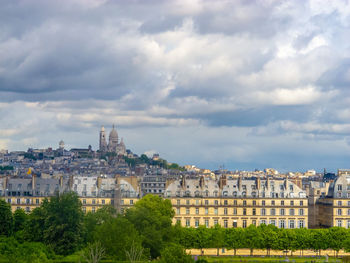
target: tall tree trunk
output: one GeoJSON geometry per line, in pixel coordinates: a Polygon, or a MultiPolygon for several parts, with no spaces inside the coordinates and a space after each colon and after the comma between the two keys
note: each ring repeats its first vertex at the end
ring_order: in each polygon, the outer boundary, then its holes
{"type": "Polygon", "coordinates": [[[253,248],[251,248],[250,251],[250,256],[253,256],[253,248]]]}
{"type": "Polygon", "coordinates": [[[203,256],[204,250],[203,252],[203,248],[201,248],[201,256],[203,256]]]}
{"type": "Polygon", "coordinates": [[[235,247],[234,249],[234,256],[236,256],[236,253],[237,249],[235,247]]]}
{"type": "Polygon", "coordinates": [[[219,248],[217,248],[217,256],[219,256],[219,248]]]}

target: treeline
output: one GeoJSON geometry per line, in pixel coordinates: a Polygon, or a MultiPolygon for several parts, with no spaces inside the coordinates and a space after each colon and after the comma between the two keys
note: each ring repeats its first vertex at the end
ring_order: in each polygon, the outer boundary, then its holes
{"type": "Polygon", "coordinates": [[[157,160],[153,160],[152,158],[148,158],[148,156],[144,154],[143,154],[138,158],[132,158],[124,157],[126,163],[132,167],[134,167],[138,164],[144,164],[158,166],[162,168],[168,169],[172,169],[177,170],[184,171],[185,169],[176,163],[172,163],[170,164],[165,160],[160,158],[157,160]]]}
{"type": "Polygon", "coordinates": [[[304,228],[292,229],[280,229],[272,225],[261,225],[257,227],[252,225],[246,228],[224,228],[218,225],[209,229],[204,226],[196,228],[184,228],[176,225],[178,236],[178,243],[187,248],[192,248],[201,249],[203,254],[203,249],[208,248],[216,248],[219,255],[219,249],[224,248],[229,249],[233,249],[235,256],[237,249],[243,248],[250,249],[250,254],[253,255],[254,249],[261,249],[266,250],[266,254],[269,255],[271,250],[278,250],[292,253],[298,249],[303,256],[303,251],[308,249],[313,250],[320,255],[322,250],[331,249],[335,251],[336,255],[342,249],[350,252],[350,229],[335,227],[327,229],[308,229],[304,228]]]}
{"type": "Polygon", "coordinates": [[[280,229],[271,225],[263,225],[256,227],[252,225],[247,228],[223,228],[218,225],[209,229],[204,226],[196,228],[186,228],[179,225],[172,226],[174,211],[170,202],[157,196],[148,195],[141,199],[131,208],[120,214],[111,206],[105,206],[94,213],[83,214],[81,207],[81,203],[76,193],[65,193],[44,200],[41,206],[33,210],[28,215],[24,210],[20,209],[12,213],[10,205],[3,200],[0,200],[0,262],[56,262],[68,256],[71,262],[98,262],[102,259],[106,260],[135,262],[152,260],[165,263],[194,262],[191,256],[185,254],[185,249],[197,248],[203,250],[207,248],[216,248],[218,252],[223,248],[236,250],[242,248],[250,249],[252,256],[255,249],[265,249],[268,256],[271,250],[292,251],[310,249],[316,251],[320,255],[322,250],[333,249],[336,253],[342,249],[350,252],[350,230],[343,228],[336,227],[328,229],[280,229]]]}
{"type": "Polygon", "coordinates": [[[176,242],[175,227],[171,225],[174,214],[170,201],[156,196],[149,195],[140,200],[123,214],[119,214],[112,206],[105,206],[94,213],[83,214],[81,207],[81,203],[76,193],[65,193],[44,200],[41,206],[26,214],[24,210],[19,209],[12,213],[10,205],[3,200],[0,200],[0,262],[60,262],[59,260],[69,256],[71,262],[98,262],[102,259],[106,260],[135,262],[153,260],[160,262],[193,262],[192,256],[187,256],[183,247],[176,242]]]}

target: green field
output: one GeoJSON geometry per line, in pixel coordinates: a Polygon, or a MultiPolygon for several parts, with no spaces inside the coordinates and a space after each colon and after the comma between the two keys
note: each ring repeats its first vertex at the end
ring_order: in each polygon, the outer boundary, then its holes
{"type": "MultiPolygon", "coordinates": [[[[242,263],[246,263],[263,262],[267,263],[268,262],[283,263],[281,262],[299,263],[303,262],[316,263],[326,262],[326,261],[325,257],[288,257],[287,259],[284,257],[203,257],[203,259],[204,259],[211,263],[238,263],[236,262],[242,263]]],[[[343,261],[339,258],[335,259],[336,258],[330,258],[329,257],[328,262],[341,262],[343,261]]]]}

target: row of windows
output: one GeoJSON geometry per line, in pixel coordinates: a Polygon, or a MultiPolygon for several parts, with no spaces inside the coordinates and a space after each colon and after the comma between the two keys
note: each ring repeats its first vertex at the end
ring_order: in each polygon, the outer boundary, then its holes
{"type": "MultiPolygon", "coordinates": [[[[342,215],[343,213],[342,214],[342,209],[337,209],[337,215],[342,215]]],[[[350,209],[347,209],[347,211],[346,215],[350,216],[350,209]]]]}
{"type": "MultiPolygon", "coordinates": [[[[304,214],[304,209],[295,209],[291,208],[288,215],[295,216],[297,211],[299,216],[303,216],[304,214]]],[[[271,216],[277,215],[277,209],[273,208],[272,207],[269,211],[269,215],[273,215],[271,216]]],[[[286,211],[289,211],[286,209],[282,208],[280,209],[279,210],[279,215],[287,215],[286,211]]],[[[251,212],[251,215],[257,215],[257,210],[258,209],[254,208],[248,211],[251,212]]],[[[267,212],[267,209],[263,208],[261,209],[260,210],[260,215],[267,215],[266,210],[267,212]]],[[[224,207],[223,212],[224,216],[229,214],[229,209],[224,207]]],[[[230,209],[231,210],[233,215],[237,215],[237,208],[233,208],[232,210],[230,209]]],[[[247,215],[247,209],[243,207],[242,214],[243,215],[247,215]]],[[[209,209],[205,207],[204,212],[207,216],[209,213],[209,209]]],[[[218,216],[218,208],[214,208],[214,214],[218,216]]],[[[200,210],[199,208],[195,208],[195,214],[199,214],[200,210]]],[[[181,212],[180,207],[176,209],[177,214],[181,214],[181,212]]],[[[189,215],[190,213],[190,208],[186,208],[186,214],[189,215]]]]}
{"type": "MultiPolygon", "coordinates": [[[[343,202],[341,201],[337,201],[337,206],[342,206],[343,204],[343,202]]],[[[347,203],[347,206],[350,206],[350,201],[347,201],[346,205],[347,203]]],[[[345,204],[345,201],[344,202],[345,204]]]]}
{"type": "MultiPolygon", "coordinates": [[[[280,228],[287,228],[293,229],[297,227],[301,228],[305,227],[305,221],[303,220],[293,220],[295,219],[287,220],[278,220],[272,219],[268,221],[268,220],[263,219],[259,221],[260,225],[266,224],[270,224],[276,226],[280,228]]],[[[229,225],[229,220],[223,220],[223,226],[224,228],[233,227],[235,228],[239,226],[236,220],[232,221],[232,226],[229,225]]],[[[192,226],[191,223],[191,219],[186,219],[185,222],[185,226],[188,227],[192,226]]],[[[200,219],[195,219],[194,222],[194,227],[199,227],[200,223],[200,219]]],[[[241,227],[246,228],[248,225],[248,221],[246,220],[242,220],[242,224],[241,227]]],[[[204,221],[204,225],[207,227],[211,226],[210,225],[210,219],[206,219],[204,221]]],[[[214,225],[220,224],[218,219],[214,219],[213,221],[214,225]]],[[[257,226],[257,220],[252,220],[251,224],[257,226]]],[[[177,218],[177,223],[181,225],[181,220],[177,218]]]]}
{"type": "MultiPolygon", "coordinates": [[[[269,196],[272,198],[283,198],[288,196],[287,193],[283,192],[278,193],[276,192],[270,192],[269,196]]],[[[207,190],[202,192],[200,191],[195,191],[193,196],[198,197],[203,196],[207,197],[211,196],[211,195],[209,191],[207,190]]],[[[178,197],[183,196],[188,197],[192,195],[190,190],[186,190],[188,191],[176,191],[175,195],[178,197]]],[[[239,193],[235,191],[232,194],[233,197],[237,197],[239,196],[246,197],[248,196],[246,191],[239,193]]],[[[249,196],[252,197],[258,197],[259,193],[254,191],[252,192],[251,192],[249,196]]],[[[230,195],[230,193],[226,191],[222,191],[222,196],[226,197],[230,195]]],[[[217,191],[213,191],[213,195],[212,196],[217,197],[219,196],[219,192],[217,191]]],[[[261,192],[259,197],[268,197],[265,192],[261,192]]],[[[171,196],[171,192],[167,192],[167,196],[171,196]]],[[[294,196],[294,195],[293,191],[292,193],[291,191],[290,196],[294,196]]]]}
{"type": "Polygon", "coordinates": [[[342,220],[338,219],[336,224],[338,224],[335,226],[339,227],[343,227],[350,228],[350,220],[342,220]]]}
{"type": "MultiPolygon", "coordinates": [[[[40,199],[28,199],[30,198],[24,199],[18,198],[15,200],[10,199],[12,198],[8,198],[7,201],[10,204],[14,203],[15,204],[34,204],[38,205],[41,203],[40,199]]],[[[96,205],[94,204],[99,204],[99,200],[93,199],[91,200],[91,204],[96,205]]],[[[107,200],[102,199],[101,202],[102,205],[109,204],[105,201],[107,200]]],[[[134,204],[134,200],[130,199],[129,201],[129,205],[133,205],[134,204]]],[[[84,205],[87,204],[87,200],[83,198],[82,202],[84,205]]],[[[121,200],[120,201],[121,206],[122,205],[126,204],[123,199],[121,200]]],[[[111,204],[113,204],[115,200],[111,200],[111,204]]]]}
{"type": "MultiPolygon", "coordinates": [[[[292,206],[297,205],[298,203],[297,201],[291,200],[288,202],[284,200],[279,201],[281,202],[277,202],[282,206],[290,204],[288,205],[292,206]]],[[[277,204],[278,203],[274,200],[271,200],[269,204],[273,206],[277,204]]],[[[247,200],[243,200],[242,205],[245,206],[249,205],[250,201],[248,204],[247,200]]],[[[256,206],[259,202],[258,202],[255,200],[254,200],[251,202],[252,206],[256,206]]],[[[261,201],[261,206],[266,206],[267,204],[268,203],[264,200],[261,201]]],[[[195,201],[195,205],[200,205],[200,201],[202,200],[196,199],[195,201]]],[[[223,200],[223,205],[228,205],[229,203],[229,201],[227,200],[223,200]]],[[[192,202],[190,200],[186,200],[186,205],[191,205],[192,202]]],[[[300,207],[304,205],[304,201],[300,200],[299,203],[300,207]]],[[[214,205],[219,205],[219,200],[214,200],[214,205]]],[[[238,200],[233,200],[233,205],[238,205],[238,200]]],[[[204,204],[207,205],[209,205],[209,200],[204,200],[204,204]]],[[[179,199],[177,199],[177,205],[181,205],[181,200],[179,199]]]]}

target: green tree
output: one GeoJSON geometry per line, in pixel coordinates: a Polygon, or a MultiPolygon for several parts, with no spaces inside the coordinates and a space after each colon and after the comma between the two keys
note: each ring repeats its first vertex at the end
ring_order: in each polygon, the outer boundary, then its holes
{"type": "Polygon", "coordinates": [[[209,229],[204,226],[199,226],[199,227],[195,229],[195,238],[194,247],[201,250],[201,255],[203,255],[203,249],[205,248],[209,248],[211,244],[211,234],[210,229],[209,229]]]}
{"type": "Polygon", "coordinates": [[[278,229],[277,227],[272,225],[267,225],[263,224],[258,227],[258,228],[261,238],[261,247],[259,248],[266,249],[268,257],[270,254],[271,249],[273,249],[276,245],[276,241],[277,243],[278,236],[277,231],[278,233],[278,229]]]}
{"type": "Polygon", "coordinates": [[[217,256],[219,256],[219,249],[225,247],[225,229],[220,226],[218,224],[211,228],[210,229],[210,234],[211,238],[210,239],[210,243],[211,247],[215,247],[217,250],[217,256]]]}
{"type": "Polygon", "coordinates": [[[18,232],[19,231],[24,230],[26,224],[28,219],[28,216],[23,209],[18,209],[14,212],[13,216],[14,220],[14,232],[18,232]]]}
{"type": "Polygon", "coordinates": [[[335,251],[336,253],[336,257],[338,256],[338,252],[343,248],[344,248],[344,240],[348,239],[347,238],[348,232],[345,228],[339,227],[333,227],[329,229],[328,228],[329,243],[329,247],[335,251]]]}
{"type": "Polygon", "coordinates": [[[242,248],[243,246],[242,237],[243,239],[243,232],[242,228],[228,228],[227,230],[226,228],[225,241],[226,245],[228,249],[233,249],[234,251],[234,255],[236,256],[237,249],[242,248]]]}
{"type": "Polygon", "coordinates": [[[95,231],[97,226],[102,224],[110,220],[111,220],[117,216],[117,212],[115,208],[111,206],[106,205],[96,211],[95,213],[89,212],[84,216],[84,224],[85,238],[84,238],[86,243],[93,243],[95,231]]]}
{"type": "Polygon", "coordinates": [[[178,262],[186,263],[190,263],[194,262],[193,258],[190,255],[186,254],[185,250],[181,245],[173,243],[169,243],[161,252],[161,257],[160,262],[163,263],[180,263],[178,262]]]}
{"type": "Polygon", "coordinates": [[[321,254],[321,250],[324,250],[329,248],[329,239],[328,230],[326,229],[314,229],[310,230],[310,248],[315,250],[320,256],[321,254]]]}
{"type": "Polygon", "coordinates": [[[171,241],[173,238],[171,234],[172,223],[172,219],[174,215],[174,211],[170,201],[157,196],[147,195],[141,199],[131,208],[126,211],[126,217],[129,221],[133,223],[135,227],[143,238],[143,247],[150,250],[151,256],[152,258],[156,258],[160,255],[160,251],[162,250],[165,243],[171,241]]]}
{"type": "Polygon", "coordinates": [[[296,236],[296,240],[298,249],[300,249],[300,255],[303,256],[303,251],[306,249],[310,248],[310,233],[309,229],[303,228],[297,228],[299,229],[295,229],[296,236]]]}
{"type": "Polygon", "coordinates": [[[243,233],[244,241],[244,247],[249,248],[250,250],[250,254],[252,257],[253,253],[253,250],[256,249],[261,248],[262,240],[260,233],[256,226],[252,225],[248,226],[250,227],[244,229],[243,233]]]}
{"type": "Polygon", "coordinates": [[[71,254],[81,247],[83,239],[83,213],[81,209],[81,203],[76,193],[71,192],[51,197],[49,202],[43,207],[46,212],[46,216],[44,227],[44,240],[46,244],[50,245],[57,254],[64,255],[71,254]]]}
{"type": "Polygon", "coordinates": [[[44,199],[42,205],[32,210],[32,212],[28,215],[28,219],[24,231],[24,235],[27,240],[35,242],[44,242],[44,237],[43,239],[44,233],[45,221],[47,217],[47,210],[46,208],[48,204],[48,199],[44,199]]]}
{"type": "Polygon", "coordinates": [[[11,207],[8,203],[1,199],[0,200],[0,235],[10,236],[13,232],[13,216],[11,211],[11,207]]]}
{"type": "Polygon", "coordinates": [[[115,259],[120,260],[126,260],[127,258],[126,251],[130,251],[133,246],[135,246],[138,248],[142,248],[141,244],[142,240],[140,236],[132,223],[125,218],[119,216],[103,223],[96,228],[95,240],[102,243],[100,244],[104,247],[106,251],[106,254],[115,259]]]}

